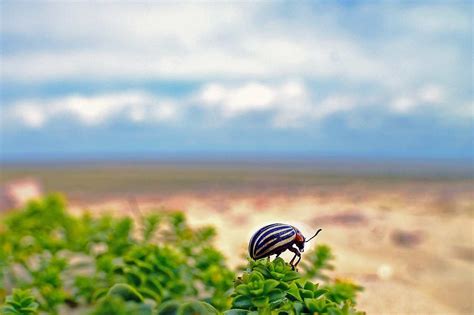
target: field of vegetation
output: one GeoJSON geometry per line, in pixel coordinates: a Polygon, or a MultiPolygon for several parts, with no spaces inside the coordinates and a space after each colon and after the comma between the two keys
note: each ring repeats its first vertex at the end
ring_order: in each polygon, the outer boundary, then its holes
{"type": "Polygon", "coordinates": [[[1,309],[2,314],[248,314],[332,314],[336,315],[363,314],[355,309],[357,292],[363,288],[351,282],[330,278],[325,272],[333,268],[332,262],[333,256],[328,246],[320,245],[307,255],[298,271],[294,271],[283,259],[250,261],[234,270],[228,267],[223,255],[213,244],[216,231],[210,226],[191,229],[183,212],[161,211],[142,216],[137,222],[125,216],[117,217],[85,213],[78,217],[68,213],[64,199],[56,195],[51,195],[42,200],[32,201],[24,208],[3,217],[0,226],[0,297],[3,302],[1,309]]]}
{"type": "Polygon", "coordinates": [[[119,311],[102,309],[102,314],[121,314],[131,307],[157,313],[164,304],[185,310],[197,308],[210,313],[208,303],[217,311],[264,312],[265,306],[275,312],[298,312],[305,301],[304,295],[295,298],[292,292],[304,288],[309,281],[317,286],[318,293],[312,297],[336,307],[326,313],[362,310],[369,314],[471,314],[474,310],[474,249],[472,235],[474,223],[473,170],[462,165],[436,166],[412,163],[408,165],[359,164],[327,165],[323,163],[290,165],[265,163],[257,164],[214,164],[139,163],[135,165],[115,162],[81,165],[8,166],[2,169],[0,183],[4,185],[27,178],[37,182],[45,195],[60,191],[68,198],[67,207],[62,198],[52,197],[0,215],[2,282],[0,301],[24,300],[42,313],[79,314],[99,312],[101,307],[118,305],[119,311]],[[290,261],[291,255],[282,255],[283,260],[253,262],[246,260],[246,247],[251,234],[259,227],[270,222],[282,222],[295,225],[307,236],[322,227],[323,232],[310,243],[298,268],[298,279],[285,281],[268,275],[278,266],[290,271],[283,261],[290,261]],[[245,297],[246,289],[236,289],[241,284],[249,285],[250,278],[263,285],[267,279],[281,282],[268,292],[268,305],[259,303],[260,294],[245,297]],[[137,262],[154,260],[151,267],[137,262]],[[264,278],[259,280],[251,273],[259,272],[264,278]],[[13,296],[13,288],[31,291],[19,291],[13,296]],[[342,297],[334,299],[334,289],[342,297]],[[169,273],[177,267],[179,273],[169,273]]]}

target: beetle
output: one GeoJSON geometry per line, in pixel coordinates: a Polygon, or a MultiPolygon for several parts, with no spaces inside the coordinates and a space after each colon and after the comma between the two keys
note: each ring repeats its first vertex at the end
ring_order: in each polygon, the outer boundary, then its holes
{"type": "Polygon", "coordinates": [[[274,223],[265,226],[256,231],[250,240],[248,248],[250,257],[255,260],[276,254],[278,256],[284,251],[289,250],[295,254],[290,262],[293,271],[301,260],[301,252],[304,252],[304,244],[314,238],[323,229],[319,229],[310,239],[306,240],[302,233],[295,227],[291,225],[280,223],[274,223]],[[293,263],[296,257],[298,257],[298,259],[294,265],[293,263]]]}

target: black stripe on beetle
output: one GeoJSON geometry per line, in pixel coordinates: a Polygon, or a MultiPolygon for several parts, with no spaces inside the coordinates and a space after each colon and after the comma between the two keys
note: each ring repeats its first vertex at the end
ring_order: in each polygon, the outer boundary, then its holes
{"type": "Polygon", "coordinates": [[[277,223],[273,223],[265,226],[259,229],[251,238],[249,244],[248,249],[250,257],[255,260],[273,255],[277,255],[277,258],[283,251],[290,250],[295,254],[290,263],[293,269],[297,266],[301,259],[301,254],[304,250],[304,244],[316,236],[321,230],[320,228],[310,239],[306,240],[305,238],[299,230],[293,226],[287,224],[277,223]],[[297,263],[292,264],[296,257],[298,257],[297,263]]]}

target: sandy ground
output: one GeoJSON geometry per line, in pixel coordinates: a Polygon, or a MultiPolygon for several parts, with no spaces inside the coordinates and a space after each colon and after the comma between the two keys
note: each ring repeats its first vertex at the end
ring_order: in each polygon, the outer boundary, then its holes
{"type": "MultiPolygon", "coordinates": [[[[473,183],[429,183],[417,182],[394,186],[386,185],[377,188],[356,184],[349,187],[325,189],[309,189],[284,193],[280,192],[246,193],[233,194],[228,192],[211,191],[206,193],[179,193],[162,196],[156,195],[135,196],[142,212],[155,211],[161,208],[185,210],[192,225],[212,224],[218,228],[217,246],[227,255],[230,264],[234,266],[242,262],[241,254],[245,252],[248,240],[257,227],[272,222],[284,222],[296,225],[308,236],[319,227],[323,229],[316,242],[309,244],[313,247],[317,242],[331,245],[336,256],[336,273],[338,277],[349,278],[365,287],[359,298],[359,308],[370,314],[474,314],[474,208],[473,183]]],[[[88,209],[93,212],[114,209],[132,213],[127,198],[88,201],[72,198],[72,211],[79,212],[88,209]]]]}

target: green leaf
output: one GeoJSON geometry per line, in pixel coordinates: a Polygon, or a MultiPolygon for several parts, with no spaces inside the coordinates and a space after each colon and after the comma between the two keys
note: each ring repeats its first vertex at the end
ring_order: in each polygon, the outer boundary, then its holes
{"type": "Polygon", "coordinates": [[[268,293],[268,296],[269,298],[272,303],[277,301],[282,300],[285,298],[286,294],[284,291],[277,289],[273,289],[272,291],[268,293]]]}
{"type": "Polygon", "coordinates": [[[240,309],[230,309],[232,310],[228,310],[224,312],[224,315],[248,315],[249,313],[249,311],[248,310],[240,309]]]}
{"type": "Polygon", "coordinates": [[[304,299],[307,298],[313,298],[314,296],[312,291],[303,289],[300,289],[300,294],[304,299]]]}
{"type": "Polygon", "coordinates": [[[98,288],[94,293],[91,299],[95,301],[103,297],[107,294],[108,290],[107,288],[98,288]]]}
{"type": "Polygon", "coordinates": [[[6,302],[10,305],[12,306],[16,309],[21,309],[23,306],[21,302],[13,300],[12,298],[10,299],[7,298],[6,302]]]}
{"type": "Polygon", "coordinates": [[[180,307],[180,303],[176,301],[167,301],[159,306],[157,310],[157,314],[160,315],[176,315],[179,307],[180,307]]]}
{"type": "Polygon", "coordinates": [[[280,282],[278,286],[276,287],[285,291],[287,291],[289,288],[289,284],[285,282],[280,282]]]}
{"type": "Polygon", "coordinates": [[[295,312],[295,314],[299,315],[302,314],[304,308],[304,304],[301,302],[294,302],[293,304],[293,308],[295,312]]]}
{"type": "Polygon", "coordinates": [[[253,267],[253,270],[258,272],[262,274],[265,278],[267,278],[271,277],[271,275],[269,271],[264,266],[260,265],[253,267]]]}
{"type": "Polygon", "coordinates": [[[273,271],[270,272],[270,273],[273,278],[276,279],[280,280],[285,278],[285,273],[273,271]]]}
{"type": "Polygon", "coordinates": [[[198,314],[207,315],[218,314],[217,310],[208,304],[203,302],[190,302],[182,304],[178,309],[177,314],[178,315],[200,315],[198,314]]]}
{"type": "Polygon", "coordinates": [[[146,283],[149,288],[157,292],[157,294],[158,294],[162,295],[163,289],[163,287],[157,278],[153,276],[149,276],[146,283]]]}
{"type": "Polygon", "coordinates": [[[313,291],[317,288],[317,285],[315,285],[309,281],[307,281],[304,286],[304,289],[308,290],[313,291]]]}
{"type": "Polygon", "coordinates": [[[20,313],[16,311],[16,310],[13,306],[7,305],[0,307],[1,314],[9,315],[12,314],[20,314],[20,313]]]}
{"type": "Polygon", "coordinates": [[[254,296],[259,296],[263,294],[264,293],[263,288],[259,288],[251,290],[250,289],[250,294],[254,296]]]}
{"type": "Polygon", "coordinates": [[[34,307],[24,307],[20,310],[24,313],[30,313],[32,314],[36,312],[38,307],[38,306],[34,307]]]}
{"type": "Polygon", "coordinates": [[[34,302],[35,300],[33,296],[24,296],[21,301],[21,305],[25,307],[34,302]]]}
{"type": "Polygon", "coordinates": [[[127,270],[125,273],[125,275],[129,283],[130,283],[137,287],[140,286],[143,281],[142,280],[142,275],[139,271],[133,270],[127,270]]]}
{"type": "Polygon", "coordinates": [[[271,279],[266,279],[264,283],[264,290],[263,288],[264,293],[268,293],[269,292],[273,289],[277,287],[279,283],[279,281],[271,279]]]}
{"type": "Polygon", "coordinates": [[[152,300],[156,301],[160,301],[161,299],[160,295],[156,292],[147,288],[142,288],[144,287],[140,288],[139,287],[138,291],[143,297],[152,299],[152,300]]]}
{"type": "Polygon", "coordinates": [[[123,283],[120,283],[116,284],[108,291],[107,296],[118,296],[122,298],[123,300],[128,301],[142,302],[143,298],[141,294],[134,288],[129,285],[123,283]]]}
{"type": "Polygon", "coordinates": [[[240,284],[242,285],[238,285],[235,289],[235,292],[238,294],[242,295],[246,295],[250,294],[250,291],[247,285],[243,284],[240,284]]]}
{"type": "Polygon", "coordinates": [[[260,308],[262,308],[268,306],[269,302],[269,297],[265,296],[260,296],[262,297],[258,297],[252,298],[252,303],[255,307],[260,308]]]}
{"type": "Polygon", "coordinates": [[[12,295],[6,297],[4,306],[0,308],[0,311],[4,314],[37,314],[39,304],[37,303],[29,290],[14,289],[12,295]]]}
{"type": "Polygon", "coordinates": [[[314,313],[319,312],[323,310],[316,299],[310,299],[306,298],[305,300],[304,298],[304,303],[306,307],[309,312],[314,313]]]}
{"type": "Polygon", "coordinates": [[[241,308],[246,309],[250,308],[252,305],[252,300],[249,296],[245,296],[241,295],[234,298],[233,302],[233,306],[237,308],[241,308]]]}
{"type": "Polygon", "coordinates": [[[303,300],[300,294],[299,289],[296,283],[294,281],[289,287],[289,289],[287,293],[290,298],[290,299],[299,301],[303,301],[303,300]]]}
{"type": "Polygon", "coordinates": [[[288,281],[286,282],[293,281],[300,278],[301,277],[299,273],[295,271],[290,271],[286,273],[283,278],[283,281],[288,281]]]}
{"type": "Polygon", "coordinates": [[[320,297],[321,296],[327,292],[327,290],[323,289],[318,289],[314,291],[313,292],[313,297],[316,298],[320,297]]]}

